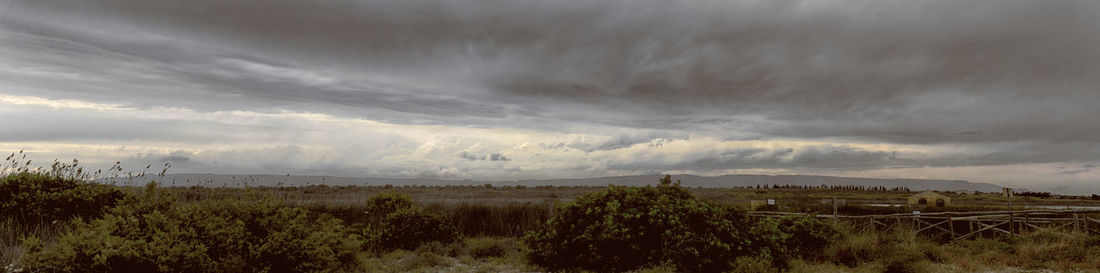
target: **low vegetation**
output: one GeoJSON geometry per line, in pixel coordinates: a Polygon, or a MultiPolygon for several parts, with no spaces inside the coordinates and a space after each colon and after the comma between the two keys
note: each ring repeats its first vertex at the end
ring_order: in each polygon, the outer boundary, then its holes
{"type": "Polygon", "coordinates": [[[8,216],[11,220],[21,223],[33,223],[57,220],[65,220],[75,217],[89,218],[101,215],[110,208],[116,205],[123,196],[122,192],[116,187],[88,182],[79,178],[79,174],[71,174],[73,165],[56,164],[48,171],[30,171],[25,169],[0,177],[0,215],[8,216]]]}
{"type": "Polygon", "coordinates": [[[803,259],[820,260],[824,249],[836,242],[841,236],[839,232],[834,226],[818,219],[805,216],[786,216],[779,218],[768,218],[755,223],[750,233],[756,241],[755,248],[760,258],[766,259],[776,266],[785,267],[791,259],[796,258],[803,259]]]}
{"type": "Polygon", "coordinates": [[[74,220],[74,227],[51,244],[32,236],[24,240],[26,251],[20,262],[22,266],[35,272],[328,272],[349,266],[361,245],[360,238],[350,233],[340,220],[323,215],[312,215],[305,209],[279,206],[276,200],[264,199],[240,201],[208,202],[179,206],[152,185],[143,193],[132,195],[101,218],[87,221],[74,220]]]}
{"type": "MultiPolygon", "coordinates": [[[[0,179],[2,210],[0,216],[0,271],[13,272],[546,272],[956,272],[980,272],[1005,269],[1095,272],[1100,266],[1100,237],[1083,233],[1043,231],[1011,237],[996,236],[950,242],[916,235],[913,227],[901,226],[888,232],[858,229],[853,225],[797,215],[774,218],[750,218],[743,208],[699,195],[664,176],[655,187],[611,187],[580,192],[566,202],[460,203],[418,200],[406,191],[428,192],[432,189],[392,187],[361,196],[360,203],[345,205],[310,202],[292,194],[302,187],[273,192],[261,189],[159,188],[155,183],[139,188],[98,184],[83,176],[73,164],[46,169],[6,168],[0,179]]],[[[513,191],[548,191],[532,187],[513,191]]],[[[477,186],[477,190],[505,191],[477,186]]]]}
{"type": "Polygon", "coordinates": [[[750,236],[736,226],[720,206],[697,199],[677,184],[671,184],[670,177],[666,176],[657,187],[610,187],[606,190],[583,196],[559,209],[559,213],[550,219],[546,227],[531,233],[524,238],[531,249],[530,261],[551,271],[580,269],[600,272],[621,272],[666,264],[684,272],[720,272],[728,270],[736,258],[749,252],[750,236]]]}
{"type": "Polygon", "coordinates": [[[399,249],[408,250],[413,250],[427,243],[435,243],[448,244],[460,240],[460,235],[453,224],[441,215],[427,211],[417,205],[407,196],[390,193],[384,193],[369,198],[367,202],[368,212],[380,216],[379,220],[373,222],[366,228],[366,243],[369,249],[378,252],[390,251],[399,249]]]}

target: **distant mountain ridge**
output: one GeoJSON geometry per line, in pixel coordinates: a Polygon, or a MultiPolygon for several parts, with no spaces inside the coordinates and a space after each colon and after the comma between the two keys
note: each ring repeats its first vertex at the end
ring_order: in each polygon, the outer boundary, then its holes
{"type": "MultiPolygon", "coordinates": [[[[444,186],[449,185],[478,185],[491,184],[495,186],[514,186],[518,185],[533,186],[551,185],[556,186],[592,186],[623,185],[636,186],[653,185],[657,183],[658,175],[642,175],[590,178],[519,180],[452,180],[430,179],[388,178],[365,178],[321,176],[259,175],[188,174],[169,174],[158,181],[164,186],[191,186],[198,185],[212,187],[279,186],[329,185],[334,186],[357,185],[357,186],[406,185],[444,186]]],[[[925,190],[999,192],[1002,187],[993,184],[968,182],[964,180],[910,179],[891,179],[840,177],[805,175],[727,175],[710,177],[691,175],[673,175],[673,179],[682,181],[682,185],[690,187],[723,188],[762,185],[838,186],[891,187],[905,187],[914,191],[921,191],[925,190]]],[[[157,177],[146,177],[130,181],[126,179],[117,179],[116,183],[144,184],[157,177]]]]}

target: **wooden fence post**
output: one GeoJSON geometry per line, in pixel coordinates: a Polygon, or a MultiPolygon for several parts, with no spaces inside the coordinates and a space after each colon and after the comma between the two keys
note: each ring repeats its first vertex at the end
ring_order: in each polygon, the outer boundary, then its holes
{"type": "Polygon", "coordinates": [[[951,213],[948,213],[947,215],[948,219],[947,219],[951,235],[952,240],[956,239],[956,235],[953,223],[953,218],[951,213]]]}
{"type": "Polygon", "coordinates": [[[1030,229],[1030,223],[1029,221],[1030,215],[1029,213],[1025,213],[1024,216],[1024,226],[1023,224],[1024,229],[1030,229]]]}
{"type": "Polygon", "coordinates": [[[1081,215],[1082,230],[1086,235],[1090,235],[1091,233],[1089,227],[1089,219],[1087,215],[1081,215]]]}
{"type": "Polygon", "coordinates": [[[1091,234],[1094,232],[1091,230],[1090,223],[1094,220],[1087,216],[1089,215],[1084,215],[1085,231],[1086,234],[1091,234]]]}
{"type": "Polygon", "coordinates": [[[1074,232],[1079,232],[1079,226],[1078,215],[1077,213],[1073,213],[1073,224],[1074,232]]]}
{"type": "Polygon", "coordinates": [[[835,197],[832,198],[833,212],[833,224],[835,227],[838,223],[838,209],[837,198],[835,197]]]}
{"type": "Polygon", "coordinates": [[[1009,233],[1011,237],[1015,237],[1015,231],[1014,226],[1015,228],[1014,212],[1010,212],[1009,215],[1009,225],[1008,227],[1009,233]]]}

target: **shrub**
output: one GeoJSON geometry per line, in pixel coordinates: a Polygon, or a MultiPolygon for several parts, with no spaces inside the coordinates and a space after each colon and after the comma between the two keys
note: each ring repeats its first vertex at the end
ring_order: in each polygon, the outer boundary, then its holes
{"type": "Polygon", "coordinates": [[[816,218],[806,216],[796,217],[785,217],[779,218],[780,229],[784,232],[790,235],[789,240],[784,243],[796,257],[804,258],[811,257],[818,257],[823,251],[826,248],[840,237],[839,231],[831,224],[816,218]]]}
{"type": "Polygon", "coordinates": [[[816,218],[805,216],[786,216],[778,218],[768,218],[757,223],[752,230],[754,237],[759,239],[756,243],[757,254],[770,259],[777,265],[785,265],[790,258],[818,258],[823,255],[824,250],[840,238],[840,232],[832,225],[816,218]]]}
{"type": "Polygon", "coordinates": [[[440,215],[428,212],[419,208],[407,208],[388,214],[379,225],[369,228],[367,232],[369,237],[367,243],[370,248],[380,251],[385,251],[397,249],[412,250],[425,243],[432,242],[438,242],[444,244],[455,242],[460,237],[453,224],[440,215]]]}
{"type": "Polygon", "coordinates": [[[863,263],[872,261],[880,256],[879,246],[880,242],[877,233],[865,232],[847,236],[829,247],[825,252],[831,261],[850,267],[855,267],[863,263]]]}
{"type": "Polygon", "coordinates": [[[619,272],[657,266],[669,261],[680,272],[718,272],[730,269],[735,258],[747,253],[748,240],[726,216],[725,210],[696,198],[677,184],[671,184],[667,176],[658,187],[624,187],[610,186],[606,190],[586,194],[559,208],[557,213],[539,230],[527,233],[524,239],[530,249],[528,256],[531,262],[552,271],[579,269],[603,272],[619,272]]]}
{"type": "Polygon", "coordinates": [[[447,219],[441,215],[429,212],[418,206],[408,195],[391,192],[382,192],[367,199],[365,211],[369,216],[366,231],[367,247],[376,251],[388,251],[398,249],[413,250],[427,243],[449,244],[456,241],[460,236],[455,226],[447,219]]]}
{"type": "Polygon", "coordinates": [[[40,240],[33,238],[26,240],[27,254],[21,262],[31,272],[329,272],[349,264],[359,246],[358,238],[350,236],[339,220],[322,215],[315,218],[304,209],[283,207],[271,200],[219,201],[207,201],[199,204],[178,206],[151,186],[145,193],[128,199],[102,218],[90,221],[74,221],[74,230],[61,236],[55,244],[48,247],[40,240]]]}
{"type": "Polygon", "coordinates": [[[115,187],[88,182],[74,178],[64,177],[44,172],[25,172],[11,173],[0,178],[0,216],[11,218],[21,222],[39,222],[55,220],[64,220],[72,217],[93,218],[98,217],[116,204],[125,195],[115,187]]]}
{"type": "Polygon", "coordinates": [[[365,213],[373,218],[382,219],[391,213],[404,209],[416,207],[416,203],[412,200],[410,196],[390,191],[384,191],[369,197],[366,201],[365,213]]]}

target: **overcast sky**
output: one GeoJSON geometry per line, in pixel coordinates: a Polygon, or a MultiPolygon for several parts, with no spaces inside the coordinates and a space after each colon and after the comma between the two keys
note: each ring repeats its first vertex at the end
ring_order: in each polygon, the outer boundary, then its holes
{"type": "Polygon", "coordinates": [[[91,167],[106,167],[118,160],[131,169],[170,162],[174,173],[284,174],[461,179],[511,179],[589,177],[650,173],[731,174],[791,174],[958,179],[1066,193],[1100,193],[1100,15],[1100,1],[888,1],[760,1],[515,1],[100,0],[96,1],[0,0],[0,153],[26,149],[37,161],[78,158],[91,167]]]}

